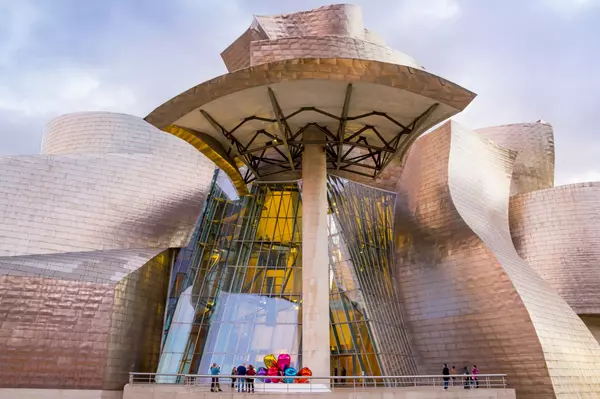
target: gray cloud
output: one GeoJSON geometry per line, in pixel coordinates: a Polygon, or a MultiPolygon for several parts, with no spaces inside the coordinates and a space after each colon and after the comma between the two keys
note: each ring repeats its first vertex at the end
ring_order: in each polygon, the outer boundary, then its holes
{"type": "MultiPolygon", "coordinates": [[[[99,2],[24,0],[0,0],[0,155],[38,153],[44,122],[57,115],[80,110],[111,110],[143,116],[164,101],[194,85],[225,72],[218,53],[249,26],[252,14],[276,14],[321,6],[323,1],[283,2],[274,0],[232,1],[202,0],[178,0],[165,2],[125,2],[117,0],[99,2]]],[[[557,153],[557,184],[600,178],[600,144],[595,138],[595,115],[600,109],[600,77],[596,71],[600,60],[600,5],[598,0],[546,0],[487,2],[473,0],[367,0],[361,1],[367,26],[385,38],[389,44],[415,57],[429,70],[479,93],[472,105],[456,119],[473,127],[531,121],[543,118],[555,126],[557,153]]]]}

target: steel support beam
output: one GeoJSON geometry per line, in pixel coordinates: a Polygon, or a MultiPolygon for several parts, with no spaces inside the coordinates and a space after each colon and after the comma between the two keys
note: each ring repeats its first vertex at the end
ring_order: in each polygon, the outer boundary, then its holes
{"type": "Polygon", "coordinates": [[[293,135],[286,121],[282,111],[274,93],[272,89],[269,86],[268,91],[274,113],[276,117],[284,147],[285,147],[286,153],[291,169],[291,170],[295,170],[295,167],[292,154],[288,145],[287,139],[293,135]]]}
{"type": "Polygon", "coordinates": [[[390,155],[387,158],[383,163],[379,171],[376,173],[375,178],[377,178],[382,172],[397,155],[400,155],[401,159],[405,154],[407,149],[418,136],[422,128],[423,124],[433,113],[440,104],[436,103],[432,105],[412,122],[409,135],[410,135],[409,139],[405,141],[402,145],[398,145],[395,151],[390,155]]]}
{"type": "Polygon", "coordinates": [[[337,155],[336,170],[339,170],[341,161],[343,145],[344,144],[345,130],[352,90],[352,84],[348,84],[346,89],[344,102],[341,115],[340,120],[338,127],[337,138],[338,142],[337,155]]]}

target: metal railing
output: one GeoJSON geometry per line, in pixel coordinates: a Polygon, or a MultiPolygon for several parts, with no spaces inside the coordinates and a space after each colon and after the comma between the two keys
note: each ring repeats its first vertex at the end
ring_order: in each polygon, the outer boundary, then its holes
{"type": "Polygon", "coordinates": [[[240,386],[240,380],[238,376],[228,375],[165,374],[131,372],[129,379],[130,386],[154,384],[177,386],[187,391],[200,390],[200,391],[219,390],[233,392],[243,389],[247,391],[253,389],[254,392],[326,392],[338,390],[365,390],[377,388],[382,389],[419,388],[437,388],[441,389],[446,386],[450,389],[505,389],[507,385],[506,374],[455,375],[451,376],[435,375],[397,376],[329,376],[325,377],[311,376],[255,376],[251,379],[248,377],[244,378],[243,386],[240,386]],[[267,379],[277,380],[277,383],[265,383],[267,379]],[[254,382],[249,384],[249,380],[254,382]]]}

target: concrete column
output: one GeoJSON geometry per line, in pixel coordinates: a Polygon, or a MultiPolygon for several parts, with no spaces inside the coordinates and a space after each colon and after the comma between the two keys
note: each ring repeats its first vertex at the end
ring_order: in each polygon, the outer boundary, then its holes
{"type": "MultiPolygon", "coordinates": [[[[302,293],[303,297],[302,310],[302,365],[311,369],[314,376],[330,376],[329,291],[328,239],[327,216],[326,155],[322,145],[316,144],[305,145],[302,162],[302,293]]],[[[303,134],[305,140],[315,140],[321,132],[307,131],[303,134]]]]}

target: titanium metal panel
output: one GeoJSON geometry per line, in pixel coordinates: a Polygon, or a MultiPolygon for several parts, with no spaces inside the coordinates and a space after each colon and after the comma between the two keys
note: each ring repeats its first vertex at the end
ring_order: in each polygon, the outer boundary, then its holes
{"type": "Polygon", "coordinates": [[[191,146],[133,116],[107,113],[80,113],[60,117],[49,124],[42,146],[43,155],[0,157],[0,387],[119,389],[128,381],[128,371],[155,371],[158,360],[169,273],[174,253],[168,248],[186,245],[202,209],[213,175],[214,165],[191,146]]]}
{"type": "Polygon", "coordinates": [[[542,120],[535,123],[526,123],[489,127],[476,130],[477,133],[497,144],[516,151],[517,155],[513,169],[510,195],[515,195],[548,188],[554,187],[554,170],[555,160],[553,127],[542,120]]]}
{"type": "Polygon", "coordinates": [[[230,72],[240,69],[275,61],[298,58],[352,58],[387,62],[422,69],[419,63],[409,56],[387,46],[381,38],[364,28],[361,7],[349,4],[337,4],[321,7],[316,9],[289,14],[270,16],[255,16],[251,27],[224,51],[221,55],[230,72]]]}
{"type": "Polygon", "coordinates": [[[484,372],[502,372],[510,375],[510,383],[522,397],[535,398],[568,397],[567,392],[592,397],[600,392],[598,356],[600,348],[590,332],[567,304],[518,255],[512,244],[508,227],[508,197],[515,153],[497,146],[453,122],[449,122],[417,141],[410,152],[400,179],[396,212],[396,264],[400,275],[397,279],[403,298],[421,375],[439,373],[440,364],[447,363],[459,367],[476,364],[484,372]]]}
{"type": "Polygon", "coordinates": [[[135,248],[157,248],[180,247],[186,245],[200,213],[212,179],[214,167],[210,161],[188,144],[155,128],[138,118],[126,115],[105,113],[82,113],[62,116],[50,124],[42,149],[49,155],[0,157],[0,256],[12,256],[135,248]]]}
{"type": "Polygon", "coordinates": [[[600,182],[593,183],[580,183],[537,191],[512,197],[510,203],[510,229],[514,244],[520,256],[565,299],[578,315],[600,315],[600,182]]]}

